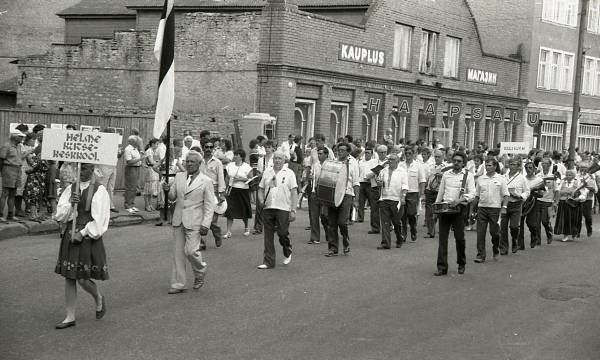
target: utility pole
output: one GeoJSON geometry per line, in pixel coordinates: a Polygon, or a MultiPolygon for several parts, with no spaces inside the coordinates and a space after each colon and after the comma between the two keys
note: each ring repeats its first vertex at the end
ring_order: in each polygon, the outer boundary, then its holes
{"type": "Polygon", "coordinates": [[[589,0],[580,0],[580,14],[579,25],[578,44],[575,67],[574,94],[573,99],[572,118],[569,151],[569,158],[574,160],[576,155],[575,150],[577,143],[578,123],[580,112],[580,99],[582,88],[582,73],[584,61],[584,41],[587,28],[587,15],[589,4],[589,0]]]}

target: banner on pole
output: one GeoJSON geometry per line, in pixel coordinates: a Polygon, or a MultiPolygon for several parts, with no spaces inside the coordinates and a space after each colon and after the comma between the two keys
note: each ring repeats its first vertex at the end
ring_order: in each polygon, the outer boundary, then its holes
{"type": "Polygon", "coordinates": [[[42,150],[41,155],[44,160],[64,161],[69,162],[98,164],[115,166],[118,160],[117,157],[119,141],[119,134],[111,133],[69,130],[46,128],[44,131],[44,139],[42,143],[42,150]]]}
{"type": "Polygon", "coordinates": [[[501,142],[500,145],[500,155],[507,154],[523,154],[528,155],[531,148],[527,142],[501,142]]]}

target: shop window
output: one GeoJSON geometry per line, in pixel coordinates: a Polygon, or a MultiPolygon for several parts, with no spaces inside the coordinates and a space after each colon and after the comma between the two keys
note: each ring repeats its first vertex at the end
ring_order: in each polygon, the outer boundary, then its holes
{"type": "Polygon", "coordinates": [[[313,136],[314,128],[315,104],[316,102],[314,100],[296,99],[295,105],[294,116],[294,122],[293,135],[300,135],[306,140],[313,136]]]}
{"type": "Polygon", "coordinates": [[[541,125],[540,148],[546,151],[551,151],[555,150],[562,151],[563,145],[565,123],[557,122],[543,121],[541,125]]]}
{"type": "Polygon", "coordinates": [[[445,45],[444,66],[444,77],[458,78],[459,63],[460,49],[460,39],[447,36],[445,45]]]}
{"type": "Polygon", "coordinates": [[[577,26],[577,21],[576,17],[578,10],[578,0],[543,0],[542,19],[543,20],[569,26],[577,26]]]}
{"type": "Polygon", "coordinates": [[[566,91],[568,92],[572,91],[572,87],[574,67],[574,54],[552,49],[544,48],[540,48],[540,53],[538,67],[538,75],[537,84],[538,88],[550,90],[566,91]]]}
{"type": "Polygon", "coordinates": [[[420,58],[419,67],[419,72],[427,74],[434,74],[435,68],[435,63],[437,48],[437,44],[438,34],[433,32],[423,30],[421,38],[420,58]]]}
{"type": "Polygon", "coordinates": [[[505,120],[503,124],[504,128],[504,140],[502,141],[508,142],[512,142],[513,140],[513,130],[514,124],[509,120],[505,120]]]}
{"type": "Polygon", "coordinates": [[[578,143],[579,151],[584,152],[582,151],[599,152],[600,150],[600,126],[596,125],[580,124],[579,127],[578,139],[578,143]]]}
{"type": "Polygon", "coordinates": [[[471,119],[471,118],[470,114],[466,114],[468,115],[465,115],[465,126],[464,131],[465,147],[468,149],[474,149],[475,147],[475,121],[471,119]]]}
{"type": "Polygon", "coordinates": [[[330,141],[336,142],[338,138],[346,135],[348,131],[348,120],[349,104],[341,103],[332,103],[330,113],[330,141]]]}
{"type": "Polygon", "coordinates": [[[413,29],[412,27],[407,26],[399,24],[396,24],[395,29],[394,45],[393,58],[393,67],[405,70],[410,70],[411,49],[413,29]]]}
{"type": "Polygon", "coordinates": [[[490,119],[492,118],[486,118],[485,123],[486,134],[486,138],[485,140],[487,145],[489,149],[494,149],[495,147],[496,124],[495,122],[490,119]]]}

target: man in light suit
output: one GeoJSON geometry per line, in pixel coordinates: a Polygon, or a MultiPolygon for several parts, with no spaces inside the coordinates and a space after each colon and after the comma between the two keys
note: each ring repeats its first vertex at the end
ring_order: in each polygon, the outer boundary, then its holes
{"type": "Polygon", "coordinates": [[[210,178],[200,173],[199,168],[202,161],[202,155],[198,152],[191,150],[186,157],[186,171],[177,173],[173,184],[163,184],[164,189],[169,191],[169,200],[176,201],[172,222],[174,230],[174,254],[172,268],[171,287],[167,293],[176,294],[184,291],[186,283],[186,258],[190,262],[195,278],[193,288],[197,290],[203,286],[207,264],[203,261],[200,249],[201,237],[207,235],[209,228],[211,224],[216,203],[213,184],[210,178]]]}

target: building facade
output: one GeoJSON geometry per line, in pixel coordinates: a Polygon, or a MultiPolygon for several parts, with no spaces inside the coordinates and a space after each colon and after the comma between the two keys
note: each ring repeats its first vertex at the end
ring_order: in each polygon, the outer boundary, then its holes
{"type": "MultiPolygon", "coordinates": [[[[521,141],[526,139],[527,85],[530,65],[508,41],[491,41],[482,35],[487,28],[477,21],[487,4],[469,0],[404,1],[384,0],[339,0],[326,2],[310,0],[227,1],[211,2],[184,0],[176,2],[176,130],[209,128],[229,132],[232,120],[253,112],[268,113],[277,119],[276,124],[266,124],[265,132],[278,138],[286,138],[289,133],[300,134],[307,138],[321,132],[332,142],[344,135],[381,140],[386,129],[391,129],[396,141],[438,138],[448,146],[455,141],[472,148],[478,140],[492,147],[500,141],[521,141]]],[[[60,13],[67,23],[64,44],[54,45],[48,55],[19,59],[19,72],[29,74],[18,90],[17,104],[21,107],[93,112],[152,113],[158,66],[152,59],[152,46],[163,0],[126,2],[123,12],[113,11],[87,28],[74,20],[94,17],[93,12],[101,12],[101,6],[86,7],[89,0],[83,0],[85,11],[71,9],[60,13]],[[118,31],[131,24],[131,11],[135,11],[135,31],[118,31]],[[104,37],[114,26],[111,40],[104,37]]],[[[521,11],[516,4],[512,11],[521,11]]]]}

